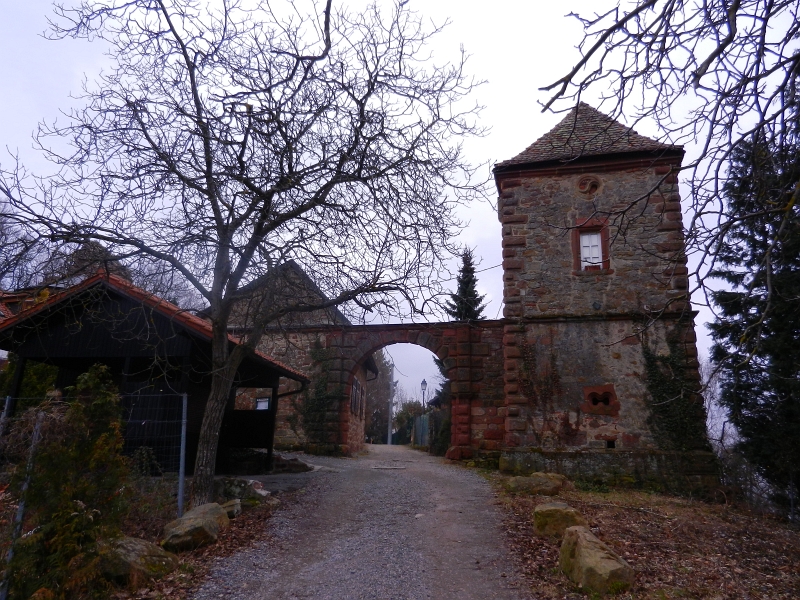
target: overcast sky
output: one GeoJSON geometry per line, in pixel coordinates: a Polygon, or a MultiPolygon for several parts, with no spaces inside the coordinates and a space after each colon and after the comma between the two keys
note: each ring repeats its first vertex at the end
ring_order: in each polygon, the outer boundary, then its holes
{"type": "MultiPolygon", "coordinates": [[[[566,17],[567,13],[598,11],[613,3],[607,0],[548,2],[540,0],[496,0],[490,3],[467,0],[437,0],[433,2],[409,1],[410,5],[438,24],[449,18],[453,23],[437,38],[431,49],[434,62],[441,62],[456,54],[462,44],[470,55],[469,71],[487,83],[476,90],[475,100],[486,107],[482,115],[483,124],[491,129],[486,137],[466,143],[467,155],[474,164],[487,163],[485,175],[489,176],[491,164],[514,156],[555,125],[561,116],[542,112],[538,102],[547,97],[537,89],[557,79],[576,63],[582,30],[576,20],[566,17]]],[[[0,80],[4,83],[0,99],[0,141],[5,148],[18,153],[24,164],[33,172],[45,172],[47,167],[32,149],[31,135],[39,121],[59,119],[59,111],[73,104],[69,94],[79,92],[83,76],[91,78],[104,64],[102,45],[83,41],[48,41],[41,37],[52,9],[50,0],[26,0],[19,2],[5,1],[0,11],[0,80]]],[[[470,224],[461,235],[461,243],[474,249],[479,264],[479,290],[488,300],[486,315],[490,318],[501,316],[502,287],[500,229],[493,203],[471,205],[462,215],[470,224]]],[[[388,348],[398,367],[397,377],[410,394],[419,396],[419,381],[436,382],[437,372],[426,349],[405,345],[388,348]]],[[[641,122],[636,129],[647,136],[656,133],[641,122]]],[[[699,327],[701,354],[707,346],[703,327],[699,327]]],[[[0,164],[7,164],[8,154],[4,151],[0,164]]],[[[701,315],[698,325],[709,319],[701,315]]],[[[593,95],[584,98],[592,104],[593,95]]]]}

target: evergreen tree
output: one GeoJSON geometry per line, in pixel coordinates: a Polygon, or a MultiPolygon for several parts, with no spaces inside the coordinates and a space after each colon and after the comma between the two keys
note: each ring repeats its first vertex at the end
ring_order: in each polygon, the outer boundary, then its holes
{"type": "Polygon", "coordinates": [[[483,310],[486,306],[482,302],[484,296],[477,293],[477,279],[475,275],[475,267],[471,250],[465,249],[462,255],[462,262],[457,279],[457,293],[451,294],[445,308],[446,313],[455,320],[468,322],[483,319],[483,310]]]}
{"type": "Polygon", "coordinates": [[[775,490],[775,501],[787,507],[790,517],[794,516],[800,485],[800,354],[800,204],[800,149],[796,144],[776,149],[756,141],[736,149],[732,155],[728,181],[724,188],[729,210],[735,216],[751,215],[749,220],[735,221],[718,250],[718,266],[711,275],[726,282],[728,289],[713,293],[713,300],[718,308],[718,319],[710,326],[715,341],[711,357],[719,365],[721,380],[721,404],[727,408],[740,437],[738,448],[775,490]]]}

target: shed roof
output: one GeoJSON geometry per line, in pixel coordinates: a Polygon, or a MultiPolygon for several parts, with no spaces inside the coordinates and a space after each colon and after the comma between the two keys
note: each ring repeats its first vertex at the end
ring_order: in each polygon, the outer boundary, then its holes
{"type": "Polygon", "coordinates": [[[585,103],[580,102],[551,130],[518,155],[508,160],[495,164],[495,171],[501,171],[519,166],[558,161],[569,161],[585,157],[593,157],[614,154],[643,153],[665,153],[682,152],[682,147],[662,143],[639,134],[632,129],[618,122],[585,103]]]}
{"type": "MultiPolygon", "coordinates": [[[[190,313],[167,301],[134,285],[129,281],[115,274],[102,271],[78,284],[50,296],[45,300],[22,310],[18,313],[5,319],[0,318],[0,339],[11,332],[15,327],[37,315],[45,313],[61,303],[73,298],[95,287],[103,286],[144,305],[160,313],[193,334],[207,341],[212,339],[212,327],[210,322],[190,313]]],[[[254,351],[255,356],[287,377],[299,381],[309,381],[304,374],[259,351],[254,351]]],[[[233,345],[241,343],[240,339],[229,334],[228,338],[233,345]]]]}

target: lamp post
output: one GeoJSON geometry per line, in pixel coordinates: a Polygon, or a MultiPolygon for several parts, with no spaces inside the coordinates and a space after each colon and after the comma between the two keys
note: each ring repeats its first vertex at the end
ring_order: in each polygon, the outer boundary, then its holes
{"type": "Polygon", "coordinates": [[[423,404],[423,408],[426,409],[425,400],[425,394],[427,387],[427,383],[425,379],[423,379],[421,383],[421,387],[423,404]]]}

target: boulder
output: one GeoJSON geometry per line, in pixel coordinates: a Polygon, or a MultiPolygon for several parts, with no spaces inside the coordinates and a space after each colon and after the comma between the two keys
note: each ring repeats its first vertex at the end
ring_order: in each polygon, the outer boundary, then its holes
{"type": "Polygon", "coordinates": [[[175,555],[148,541],[131,537],[123,537],[104,544],[101,549],[99,567],[104,577],[122,585],[137,585],[151,579],[157,579],[175,570],[178,565],[178,559],[175,555]]]}
{"type": "Polygon", "coordinates": [[[537,505],[534,509],[534,530],[538,536],[552,536],[561,538],[567,528],[574,526],[589,526],[586,520],[579,511],[563,502],[553,502],[537,505]]]}
{"type": "Polygon", "coordinates": [[[565,574],[585,591],[594,592],[601,594],[618,592],[628,589],[634,582],[634,571],[631,566],[600,540],[587,528],[582,526],[574,526],[566,529],[560,552],[560,565],[565,574]]]}
{"type": "Polygon", "coordinates": [[[574,489],[573,485],[565,476],[554,473],[545,473],[539,472],[526,476],[511,477],[506,483],[506,489],[511,492],[550,496],[555,495],[564,490],[574,489]]]}
{"type": "Polygon", "coordinates": [[[229,520],[226,510],[216,503],[209,503],[195,508],[189,511],[182,517],[167,524],[164,529],[164,538],[161,544],[164,549],[173,552],[177,552],[194,549],[212,543],[216,542],[219,532],[229,526],[229,520]]]}
{"type": "Polygon", "coordinates": [[[215,480],[215,496],[225,502],[232,499],[237,499],[247,501],[256,501],[261,502],[270,495],[270,492],[264,488],[261,482],[254,480],[239,478],[223,478],[215,480]]]}
{"type": "Polygon", "coordinates": [[[226,512],[229,519],[233,519],[240,515],[242,511],[241,500],[239,499],[233,499],[228,501],[221,505],[226,512]]]}

